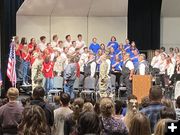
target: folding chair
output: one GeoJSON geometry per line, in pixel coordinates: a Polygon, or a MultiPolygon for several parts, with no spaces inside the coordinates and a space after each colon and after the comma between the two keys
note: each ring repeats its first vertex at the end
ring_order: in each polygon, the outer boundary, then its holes
{"type": "Polygon", "coordinates": [[[73,86],[73,90],[76,96],[78,96],[80,92],[79,85],[80,78],[76,78],[76,79],[73,86]]]}
{"type": "Polygon", "coordinates": [[[48,95],[48,97],[52,97],[52,103],[53,101],[53,96],[55,95],[59,95],[61,91],[62,93],[63,91],[63,77],[59,76],[55,76],[57,77],[54,77],[53,83],[54,81],[53,85],[53,89],[49,90],[48,95]]]}
{"type": "Polygon", "coordinates": [[[84,88],[81,92],[81,98],[83,93],[84,95],[85,93],[85,97],[88,93],[89,94],[91,95],[91,99],[93,99],[93,94],[96,94],[96,86],[95,88],[96,83],[96,79],[89,76],[85,78],[84,83],[84,88]]]}
{"type": "Polygon", "coordinates": [[[174,100],[175,98],[176,100],[179,95],[180,97],[180,81],[177,81],[175,85],[174,100]]]}

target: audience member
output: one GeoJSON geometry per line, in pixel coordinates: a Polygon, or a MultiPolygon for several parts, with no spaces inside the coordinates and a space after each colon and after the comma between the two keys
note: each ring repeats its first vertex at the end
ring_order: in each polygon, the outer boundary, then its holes
{"type": "Polygon", "coordinates": [[[176,116],[177,120],[180,120],[180,96],[178,96],[176,100],[176,107],[175,112],[176,110],[176,116]]]}
{"type": "Polygon", "coordinates": [[[171,108],[166,107],[164,108],[160,111],[160,117],[161,119],[165,119],[170,118],[168,119],[176,120],[176,114],[175,110],[171,108]]]}
{"type": "Polygon", "coordinates": [[[76,98],[73,103],[72,106],[73,113],[69,114],[66,118],[64,124],[64,135],[69,135],[78,133],[77,132],[77,121],[79,118],[80,114],[81,114],[84,103],[84,100],[81,98],[76,98]]]}
{"type": "Polygon", "coordinates": [[[165,135],[166,122],[170,121],[170,119],[162,119],[159,121],[158,122],[156,125],[154,135],[165,135]]]}
{"type": "Polygon", "coordinates": [[[151,135],[150,122],[148,118],[142,113],[136,113],[133,117],[131,121],[130,122],[129,135],[151,135]]]}
{"type": "Polygon", "coordinates": [[[36,105],[31,105],[33,106],[27,106],[24,110],[22,116],[22,120],[18,127],[18,135],[51,135],[46,121],[46,117],[45,113],[42,108],[36,105]]]}
{"type": "Polygon", "coordinates": [[[22,119],[22,113],[24,108],[23,107],[21,103],[17,101],[18,95],[19,97],[19,92],[17,88],[12,87],[10,88],[9,88],[7,92],[7,96],[9,100],[10,101],[6,104],[0,107],[0,134],[5,135],[17,135],[18,130],[18,126],[20,123],[22,119]]]}
{"type": "Polygon", "coordinates": [[[78,135],[100,135],[101,131],[101,122],[97,114],[96,113],[87,111],[87,112],[82,113],[79,118],[78,121],[77,125],[78,135]]]}
{"type": "Polygon", "coordinates": [[[102,135],[113,135],[111,134],[116,135],[128,135],[128,130],[127,128],[121,119],[115,119],[113,116],[114,110],[115,112],[114,108],[114,104],[113,101],[109,98],[103,98],[102,100],[101,98],[100,105],[100,109],[102,114],[101,119],[103,124],[102,127],[102,135]]]}
{"type": "Polygon", "coordinates": [[[122,101],[118,100],[116,100],[115,103],[115,113],[114,118],[117,119],[123,119],[124,117],[122,114],[122,109],[123,111],[122,107],[122,103],[123,105],[122,101]]]}
{"type": "Polygon", "coordinates": [[[47,122],[47,125],[49,126],[49,130],[51,126],[52,128],[54,121],[54,116],[52,107],[47,103],[44,101],[45,91],[43,87],[37,86],[39,87],[36,87],[33,91],[32,99],[30,104],[33,105],[37,105],[39,106],[44,110],[47,122]]]}
{"type": "Polygon", "coordinates": [[[54,110],[54,127],[53,134],[56,135],[63,135],[64,133],[64,122],[66,118],[69,114],[70,114],[74,112],[69,108],[70,96],[70,95],[66,93],[62,93],[61,95],[60,93],[60,99],[62,106],[62,107],[57,108],[59,109],[54,110]]]}
{"type": "Polygon", "coordinates": [[[84,104],[82,110],[84,112],[93,112],[94,110],[94,108],[92,104],[93,103],[87,102],[85,103],[84,104]]]}
{"type": "Polygon", "coordinates": [[[152,86],[151,90],[150,88],[149,97],[151,102],[150,103],[148,107],[142,109],[141,112],[143,112],[150,120],[151,129],[152,133],[154,132],[154,128],[156,123],[157,123],[160,118],[160,112],[164,107],[164,106],[161,102],[162,96],[163,98],[162,92],[162,88],[161,90],[160,86],[152,86]]]}

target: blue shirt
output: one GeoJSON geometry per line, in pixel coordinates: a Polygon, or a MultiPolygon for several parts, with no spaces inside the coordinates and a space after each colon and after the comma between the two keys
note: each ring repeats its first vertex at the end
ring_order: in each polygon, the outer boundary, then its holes
{"type": "Polygon", "coordinates": [[[99,49],[100,49],[100,45],[97,43],[91,43],[89,47],[90,51],[91,49],[93,53],[97,54],[99,49]]]}
{"type": "Polygon", "coordinates": [[[152,103],[147,107],[144,108],[140,111],[143,113],[149,118],[150,122],[151,129],[152,133],[154,132],[154,128],[160,118],[160,112],[164,107],[165,106],[160,103],[152,103]]]}
{"type": "Polygon", "coordinates": [[[114,49],[115,52],[118,48],[118,44],[119,43],[115,42],[110,41],[107,46],[108,48],[111,44],[114,49]]]}
{"type": "MultiPolygon", "coordinates": [[[[122,63],[123,62],[120,62],[114,67],[115,71],[121,71],[122,63]]],[[[112,61],[111,62],[111,67],[117,62],[114,60],[112,61]]]]}
{"type": "Polygon", "coordinates": [[[126,44],[125,46],[124,44],[124,50],[128,53],[130,53],[131,49],[130,50],[131,45],[130,44],[126,44]]]}

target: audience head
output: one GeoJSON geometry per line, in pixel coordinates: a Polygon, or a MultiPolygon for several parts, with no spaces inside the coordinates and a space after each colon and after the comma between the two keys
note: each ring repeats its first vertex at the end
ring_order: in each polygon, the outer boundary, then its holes
{"type": "Polygon", "coordinates": [[[10,88],[9,88],[7,92],[7,96],[9,100],[9,101],[13,101],[17,100],[17,99],[19,95],[19,90],[17,88],[13,87],[12,87],[10,88]]]}
{"type": "Polygon", "coordinates": [[[162,98],[161,101],[162,104],[167,107],[170,108],[174,109],[174,106],[172,100],[167,98],[162,98]]]}
{"type": "Polygon", "coordinates": [[[150,104],[150,100],[148,96],[145,97],[141,99],[141,104],[142,108],[144,108],[148,106],[150,104]]]}
{"type": "Polygon", "coordinates": [[[73,110],[75,114],[79,115],[82,111],[82,109],[84,104],[84,100],[81,98],[76,98],[73,103],[72,106],[72,110],[73,110]]]}
{"type": "Polygon", "coordinates": [[[103,117],[111,117],[114,112],[114,105],[113,101],[109,98],[102,98],[100,102],[100,110],[102,114],[103,117]]]}
{"type": "Polygon", "coordinates": [[[130,112],[136,113],[138,111],[139,107],[137,99],[138,98],[134,95],[130,95],[128,98],[128,109],[127,107],[129,113],[130,112]]]}
{"type": "Polygon", "coordinates": [[[154,133],[154,135],[164,135],[165,133],[166,122],[170,121],[170,119],[161,119],[161,121],[160,119],[156,125],[154,133]]]}
{"type": "Polygon", "coordinates": [[[96,112],[96,114],[100,115],[101,111],[100,113],[100,103],[98,102],[96,102],[94,106],[94,112],[96,112]]]}
{"type": "Polygon", "coordinates": [[[92,104],[93,103],[87,102],[85,104],[84,102],[83,108],[83,112],[93,112],[94,110],[94,108],[92,104]]]}
{"type": "Polygon", "coordinates": [[[61,93],[60,96],[60,101],[63,106],[68,106],[70,101],[70,95],[66,93],[61,93]]]}
{"type": "Polygon", "coordinates": [[[122,101],[118,100],[116,100],[115,103],[115,113],[116,115],[120,115],[122,112],[122,105],[123,105],[122,101]]]}
{"type": "Polygon", "coordinates": [[[164,108],[160,111],[160,115],[161,119],[166,119],[167,118],[171,119],[176,120],[176,114],[175,110],[171,108],[166,107],[164,108]]]}
{"type": "Polygon", "coordinates": [[[41,36],[40,39],[41,42],[44,43],[46,42],[46,37],[45,36],[41,36]]]}
{"type": "Polygon", "coordinates": [[[43,87],[39,86],[37,87],[35,87],[33,91],[33,95],[32,95],[34,100],[40,100],[41,99],[42,100],[43,99],[45,95],[45,91],[43,87]]]}
{"type": "Polygon", "coordinates": [[[98,116],[95,112],[85,112],[81,114],[78,120],[78,135],[92,134],[99,135],[101,131],[101,122],[98,116]]]}
{"type": "Polygon", "coordinates": [[[150,88],[149,97],[151,102],[161,102],[161,100],[163,96],[161,87],[156,85],[157,86],[153,86],[150,88]]]}
{"type": "Polygon", "coordinates": [[[150,123],[149,119],[144,115],[146,114],[140,113],[136,113],[130,122],[129,135],[151,135],[150,123]]]}
{"type": "Polygon", "coordinates": [[[180,108],[180,96],[178,96],[176,100],[176,108],[180,108]]]}
{"type": "Polygon", "coordinates": [[[27,106],[24,110],[22,116],[22,120],[18,128],[19,128],[20,133],[31,135],[35,135],[36,134],[38,135],[47,133],[47,125],[45,113],[43,109],[40,106],[34,105],[30,106],[27,106]]]}

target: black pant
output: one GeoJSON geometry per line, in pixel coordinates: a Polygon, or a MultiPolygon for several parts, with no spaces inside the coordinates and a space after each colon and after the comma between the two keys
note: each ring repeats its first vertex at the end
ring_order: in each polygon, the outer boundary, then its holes
{"type": "Polygon", "coordinates": [[[120,77],[121,81],[120,79],[121,83],[123,83],[124,83],[126,87],[127,98],[128,97],[132,94],[132,82],[133,81],[129,80],[129,75],[123,75],[120,77]],[[122,82],[122,81],[123,81],[123,82],[122,82]]]}

